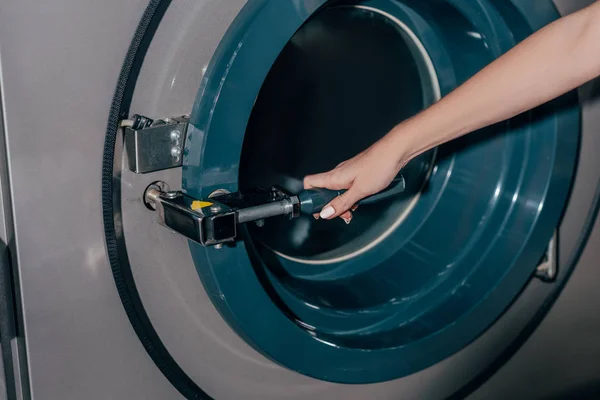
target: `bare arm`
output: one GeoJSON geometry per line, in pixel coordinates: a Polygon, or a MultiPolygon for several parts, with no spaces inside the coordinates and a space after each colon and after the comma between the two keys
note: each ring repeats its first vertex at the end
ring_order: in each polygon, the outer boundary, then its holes
{"type": "Polygon", "coordinates": [[[438,145],[468,133],[515,116],[561,95],[600,75],[600,2],[595,2],[591,6],[558,20],[535,33],[484,69],[439,102],[391,132],[394,141],[410,142],[412,156],[417,155],[438,145]]]}
{"type": "Polygon", "coordinates": [[[600,75],[600,0],[586,8],[555,21],[532,35],[483,69],[469,80],[444,98],[416,116],[400,124],[375,145],[329,172],[305,177],[305,187],[324,187],[332,189],[349,189],[344,195],[337,198],[321,212],[321,217],[328,219],[341,216],[346,220],[351,219],[351,214],[348,210],[361,199],[384,189],[410,159],[441,144],[476,130],[512,117],[553,99],[600,75]]]}

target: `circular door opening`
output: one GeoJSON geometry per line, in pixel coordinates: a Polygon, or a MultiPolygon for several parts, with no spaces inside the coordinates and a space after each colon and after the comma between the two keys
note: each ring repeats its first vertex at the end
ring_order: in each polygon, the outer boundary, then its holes
{"type": "MultiPolygon", "coordinates": [[[[349,227],[341,221],[266,221],[265,227],[247,226],[246,242],[219,250],[190,247],[198,272],[215,306],[236,332],[263,354],[291,369],[324,380],[349,383],[378,382],[405,376],[431,365],[462,349],[490,326],[513,301],[532,274],[558,222],[569,188],[577,152],[578,107],[563,103],[552,104],[444,146],[412,162],[404,171],[408,189],[405,195],[376,206],[360,208],[349,227]]],[[[431,1],[394,0],[308,1],[300,9],[297,2],[266,0],[248,3],[220,45],[205,78],[191,118],[193,127],[187,139],[182,182],[189,195],[201,198],[218,189],[234,190],[278,184],[293,192],[301,189],[303,175],[329,169],[373,143],[394,125],[435,101],[440,92],[445,95],[512,46],[521,31],[531,28],[513,2],[431,1]]]]}
{"type": "MultiPolygon", "coordinates": [[[[414,115],[438,99],[440,91],[432,62],[419,39],[405,24],[391,15],[375,8],[363,6],[338,6],[325,9],[310,20],[295,34],[278,57],[262,87],[251,115],[245,137],[240,166],[240,189],[278,185],[295,194],[302,189],[304,176],[328,170],[365,149],[379,139],[398,123],[414,115]]],[[[408,189],[396,198],[374,205],[361,207],[348,227],[342,220],[324,221],[305,216],[289,221],[284,217],[267,220],[262,228],[251,228],[250,236],[280,256],[300,263],[317,264],[340,262],[361,254],[379,244],[399,225],[415,203],[433,164],[434,151],[412,161],[403,171],[408,189]]]]}

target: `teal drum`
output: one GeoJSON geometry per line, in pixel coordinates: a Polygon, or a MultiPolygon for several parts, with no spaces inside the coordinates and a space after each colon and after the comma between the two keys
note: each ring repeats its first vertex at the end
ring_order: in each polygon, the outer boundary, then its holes
{"type": "MultiPolygon", "coordinates": [[[[211,300],[232,328],[259,352],[283,366],[318,379],[343,383],[373,383],[399,378],[428,367],[457,352],[481,335],[510,305],[533,274],[560,219],[570,188],[579,145],[580,118],[576,94],[570,93],[549,104],[446,145],[414,159],[403,171],[408,186],[404,194],[388,201],[358,208],[353,222],[273,219],[260,226],[244,226],[244,241],[219,250],[190,245],[196,267],[211,300]]],[[[204,197],[219,189],[241,191],[255,186],[280,185],[293,192],[301,189],[304,175],[327,170],[370,145],[394,126],[441,98],[530,33],[559,17],[551,1],[463,0],[289,0],[249,0],[225,36],[206,73],[193,110],[184,159],[183,186],[190,196],[204,197]]]]}

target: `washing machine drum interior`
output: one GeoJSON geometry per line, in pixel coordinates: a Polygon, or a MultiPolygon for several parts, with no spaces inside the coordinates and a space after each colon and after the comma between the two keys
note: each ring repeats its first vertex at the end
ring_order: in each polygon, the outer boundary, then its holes
{"type": "MultiPolygon", "coordinates": [[[[358,208],[351,224],[304,217],[291,221],[283,216],[243,227],[243,241],[223,249],[205,248],[191,242],[190,250],[201,280],[217,309],[237,334],[262,354],[285,367],[317,379],[346,383],[372,383],[403,377],[430,366],[459,351],[484,332],[506,310],[533,274],[561,217],[571,183],[578,150],[579,110],[571,94],[547,105],[419,156],[403,169],[407,190],[391,200],[358,208]]],[[[184,155],[183,188],[192,197],[205,198],[216,190],[242,191],[258,186],[279,185],[294,193],[301,189],[304,175],[328,170],[374,143],[394,126],[438,100],[516,43],[518,39],[549,21],[550,12],[541,16],[525,1],[407,1],[385,0],[337,1],[262,1],[249,1],[225,35],[207,71],[194,106],[184,155]]]]}

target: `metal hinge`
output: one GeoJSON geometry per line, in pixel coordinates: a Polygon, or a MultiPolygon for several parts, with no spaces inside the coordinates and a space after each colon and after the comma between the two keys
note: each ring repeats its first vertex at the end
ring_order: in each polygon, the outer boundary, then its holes
{"type": "Polygon", "coordinates": [[[558,240],[558,233],[556,230],[554,234],[550,241],[545,254],[537,268],[535,274],[536,277],[546,282],[551,282],[555,280],[558,272],[558,248],[557,244],[558,240]]]}
{"type": "Polygon", "coordinates": [[[132,172],[142,174],[179,167],[182,165],[184,146],[190,117],[186,116],[156,120],[137,115],[125,123],[125,144],[129,167],[132,172]]]}

